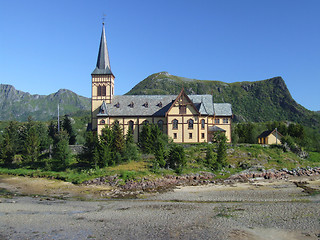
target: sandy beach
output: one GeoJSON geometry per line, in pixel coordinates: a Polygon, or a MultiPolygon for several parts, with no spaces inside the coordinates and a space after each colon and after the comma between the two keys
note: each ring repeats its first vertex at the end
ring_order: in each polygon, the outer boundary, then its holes
{"type": "Polygon", "coordinates": [[[112,200],[99,198],[99,192],[111,190],[90,186],[78,186],[53,180],[24,178],[7,176],[0,178],[0,188],[12,191],[6,195],[2,194],[0,206],[0,239],[234,239],[247,240],[274,239],[281,240],[304,239],[320,240],[320,194],[314,194],[306,193],[304,189],[296,186],[295,181],[304,182],[306,186],[316,190],[320,190],[320,177],[308,177],[274,181],[266,180],[253,181],[248,183],[236,183],[232,185],[220,184],[186,187],[178,187],[174,191],[158,194],[146,194],[137,199],[112,200]]]}

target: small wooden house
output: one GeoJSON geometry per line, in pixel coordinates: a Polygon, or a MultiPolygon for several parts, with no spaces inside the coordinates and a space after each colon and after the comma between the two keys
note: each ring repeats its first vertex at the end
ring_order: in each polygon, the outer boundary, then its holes
{"type": "Polygon", "coordinates": [[[261,144],[281,144],[281,138],[283,137],[275,128],[274,130],[266,131],[265,131],[258,136],[258,143],[261,144]]]}

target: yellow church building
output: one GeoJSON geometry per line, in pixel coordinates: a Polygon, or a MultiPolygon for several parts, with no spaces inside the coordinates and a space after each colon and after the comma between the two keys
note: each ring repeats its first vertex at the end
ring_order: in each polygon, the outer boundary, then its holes
{"type": "Polygon", "coordinates": [[[210,142],[214,132],[224,132],[229,142],[231,141],[231,123],[232,113],[231,104],[227,103],[213,103],[213,99],[211,95],[187,95],[183,88],[178,95],[126,95],[120,96],[114,95],[114,81],[115,77],[111,70],[104,25],[103,25],[96,67],[92,73],[92,129],[99,134],[106,125],[111,126],[114,121],[118,121],[125,134],[129,128],[133,131],[134,139],[137,143],[143,124],[149,123],[157,124],[160,129],[177,143],[187,143],[210,142]]]}

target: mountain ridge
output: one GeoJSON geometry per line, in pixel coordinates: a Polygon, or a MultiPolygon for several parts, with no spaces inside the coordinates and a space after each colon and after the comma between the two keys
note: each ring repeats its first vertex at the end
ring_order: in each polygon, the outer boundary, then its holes
{"type": "Polygon", "coordinates": [[[172,75],[167,72],[159,72],[149,76],[132,88],[126,95],[163,94],[178,94],[183,87],[188,94],[209,94],[213,95],[214,103],[225,102],[231,103],[236,121],[251,121],[255,122],[272,121],[293,121],[308,125],[314,126],[318,128],[320,123],[320,115],[305,108],[293,99],[288,89],[284,80],[280,76],[258,81],[246,81],[229,83],[225,83],[220,81],[191,79],[172,75]]]}
{"type": "Polygon", "coordinates": [[[59,103],[60,115],[68,114],[79,111],[88,111],[90,108],[90,99],[79,95],[67,89],[60,89],[56,92],[48,95],[30,94],[30,93],[15,89],[15,87],[11,85],[7,84],[0,84],[0,120],[9,120],[26,121],[30,115],[32,117],[36,120],[49,120],[57,116],[57,107],[59,103]]]}

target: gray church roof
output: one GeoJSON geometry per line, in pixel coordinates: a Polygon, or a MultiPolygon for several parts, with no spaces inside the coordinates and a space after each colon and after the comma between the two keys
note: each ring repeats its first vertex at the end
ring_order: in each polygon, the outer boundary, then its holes
{"type": "MultiPolygon", "coordinates": [[[[171,106],[177,97],[177,95],[124,95],[122,96],[114,96],[112,100],[111,104],[107,104],[103,103],[100,108],[99,116],[160,116],[164,116],[171,106]]],[[[221,116],[231,116],[232,114],[231,105],[223,103],[224,104],[213,104],[212,95],[188,95],[188,96],[201,115],[213,115],[215,114],[221,116]]]]}
{"type": "Polygon", "coordinates": [[[232,111],[231,104],[229,103],[215,103],[213,104],[214,108],[214,112],[216,116],[232,116],[232,111]]]}
{"type": "Polygon", "coordinates": [[[108,51],[106,38],[105,33],[105,31],[104,22],[103,25],[101,37],[99,50],[96,67],[92,74],[112,74],[110,64],[108,51]]]}

